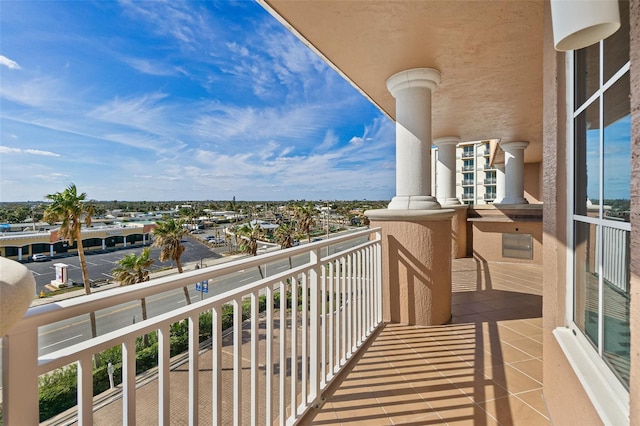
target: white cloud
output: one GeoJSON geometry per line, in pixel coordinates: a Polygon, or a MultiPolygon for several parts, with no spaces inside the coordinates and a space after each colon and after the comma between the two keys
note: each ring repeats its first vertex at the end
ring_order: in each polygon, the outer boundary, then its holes
{"type": "Polygon", "coordinates": [[[18,70],[22,67],[16,62],[8,58],[3,55],[0,55],[0,65],[4,66],[10,69],[18,70]]]}
{"type": "Polygon", "coordinates": [[[156,76],[166,76],[187,75],[186,71],[181,67],[170,65],[157,61],[153,61],[148,59],[134,58],[127,58],[123,61],[134,69],[144,74],[156,76]]]}
{"type": "Polygon", "coordinates": [[[11,153],[16,154],[20,154],[22,153],[34,155],[54,157],[60,157],[61,155],[53,152],[34,149],[27,149],[13,148],[4,146],[0,146],[0,153],[9,154],[11,153]]]}

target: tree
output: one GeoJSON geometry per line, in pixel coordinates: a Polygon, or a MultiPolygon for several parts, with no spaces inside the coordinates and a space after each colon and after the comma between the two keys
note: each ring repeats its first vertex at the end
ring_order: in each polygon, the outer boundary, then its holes
{"type": "MultiPolygon", "coordinates": [[[[70,246],[77,242],[77,250],[82,272],[84,288],[87,295],[91,294],[90,281],[84,251],[81,232],[83,222],[87,228],[91,226],[91,221],[94,210],[92,205],[85,203],[86,193],[78,194],[76,185],[72,183],[64,191],[46,195],[47,199],[51,200],[51,204],[46,207],[43,217],[44,221],[50,224],[61,222],[58,234],[61,239],[68,239],[70,246]]],[[[97,330],[95,312],[91,312],[90,316],[91,330],[93,339],[97,336],[97,330]]],[[[96,365],[100,364],[99,359],[96,354],[96,365]]]]}
{"type": "MultiPolygon", "coordinates": [[[[294,230],[287,224],[282,223],[277,229],[275,235],[275,239],[276,243],[280,245],[282,249],[284,249],[292,247],[294,243],[294,230]]],[[[289,264],[291,270],[292,268],[292,260],[289,256],[289,264]]]]}
{"type": "MultiPolygon", "coordinates": [[[[118,281],[120,286],[124,286],[136,284],[149,281],[150,277],[150,273],[149,269],[154,262],[154,259],[150,258],[150,248],[143,248],[142,254],[138,257],[135,253],[127,254],[117,262],[117,267],[111,271],[116,281],[118,281]]],[[[141,303],[142,319],[146,321],[147,317],[146,300],[144,297],[140,299],[141,303]]],[[[144,334],[144,346],[148,346],[148,335],[144,334]]]]}
{"type": "MultiPolygon", "coordinates": [[[[252,256],[256,256],[258,247],[258,239],[260,238],[262,229],[258,223],[253,227],[247,224],[245,224],[237,229],[236,233],[242,237],[240,245],[241,252],[248,254],[252,256]]],[[[265,277],[259,264],[258,268],[261,278],[265,277]]]]}
{"type": "MultiPolygon", "coordinates": [[[[188,234],[188,230],[183,226],[185,221],[170,219],[169,220],[157,223],[157,227],[153,230],[154,238],[153,247],[162,247],[159,258],[161,262],[169,260],[175,261],[179,273],[183,272],[181,261],[181,257],[185,249],[181,241],[188,234]]],[[[191,303],[188,289],[185,285],[183,288],[187,304],[191,303]]]]}
{"type": "Polygon", "coordinates": [[[301,206],[296,209],[295,217],[297,221],[297,225],[298,229],[301,233],[306,234],[309,242],[311,242],[310,232],[312,228],[315,224],[314,211],[312,204],[308,203],[307,205],[301,206]]]}

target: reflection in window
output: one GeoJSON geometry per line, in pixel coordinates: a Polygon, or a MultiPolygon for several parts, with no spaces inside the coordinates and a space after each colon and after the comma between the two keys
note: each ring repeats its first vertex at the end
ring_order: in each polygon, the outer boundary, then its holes
{"type": "Polygon", "coordinates": [[[574,264],[574,287],[574,298],[575,322],[582,331],[597,348],[598,344],[598,320],[599,316],[598,311],[599,300],[598,283],[598,265],[596,255],[596,244],[597,226],[589,223],[576,222],[574,232],[575,245],[574,264]]]}
{"type": "Polygon", "coordinates": [[[599,104],[595,102],[579,114],[575,119],[574,131],[575,133],[575,162],[574,171],[575,179],[574,183],[575,189],[575,213],[581,215],[587,215],[591,205],[599,203],[600,180],[599,169],[600,154],[599,119],[599,104]]]}
{"type": "Polygon", "coordinates": [[[604,97],[604,146],[603,158],[604,162],[603,197],[605,208],[604,213],[606,217],[615,220],[630,221],[631,146],[630,93],[630,86],[629,73],[627,73],[605,92],[604,97]]]}

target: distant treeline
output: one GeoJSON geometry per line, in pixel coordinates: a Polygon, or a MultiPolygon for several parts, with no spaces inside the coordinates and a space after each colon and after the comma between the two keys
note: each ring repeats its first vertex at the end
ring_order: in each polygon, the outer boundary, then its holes
{"type": "MultiPolygon", "coordinates": [[[[338,213],[345,214],[350,210],[361,209],[371,209],[384,208],[388,205],[389,200],[376,201],[362,200],[342,201],[302,200],[274,201],[238,201],[234,200],[209,201],[120,201],[116,200],[110,201],[101,201],[91,200],[90,203],[94,205],[95,216],[99,217],[114,212],[130,213],[137,212],[162,212],[175,210],[177,206],[191,206],[179,208],[180,216],[189,216],[196,217],[205,215],[205,209],[214,210],[227,210],[252,213],[274,211],[281,206],[287,206],[292,208],[310,203],[314,205],[324,206],[328,205],[338,213]]],[[[13,223],[36,222],[41,221],[47,205],[45,202],[0,202],[0,223],[13,223]]]]}

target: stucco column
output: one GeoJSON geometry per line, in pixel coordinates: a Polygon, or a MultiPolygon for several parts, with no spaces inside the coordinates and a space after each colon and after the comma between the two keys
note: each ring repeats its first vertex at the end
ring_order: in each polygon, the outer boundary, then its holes
{"type": "Polygon", "coordinates": [[[438,147],[438,152],[436,166],[436,192],[437,200],[443,205],[458,205],[462,203],[456,198],[456,187],[455,183],[456,167],[456,146],[460,141],[459,137],[455,136],[436,138],[433,143],[438,147]]]}
{"type": "Polygon", "coordinates": [[[505,197],[505,168],[504,164],[493,164],[496,171],[496,197],[493,204],[500,204],[505,197]]]}
{"type": "Polygon", "coordinates": [[[431,93],[440,82],[440,74],[438,70],[427,68],[417,68],[399,72],[390,77],[387,81],[387,88],[396,100],[396,194],[389,204],[388,209],[411,209],[424,210],[441,209],[440,203],[431,195],[431,147],[432,143],[431,126],[431,93]]]}
{"type": "Polygon", "coordinates": [[[106,241],[107,240],[103,239],[101,241],[101,245],[103,252],[106,248],[106,241]]]}
{"type": "Polygon", "coordinates": [[[22,247],[18,247],[18,261],[22,261],[23,259],[23,251],[22,247]]]}
{"type": "Polygon", "coordinates": [[[383,321],[424,326],[444,324],[450,321],[452,309],[452,274],[451,270],[452,230],[452,219],[457,212],[453,209],[423,210],[408,209],[404,210],[381,209],[365,211],[365,215],[370,219],[370,226],[375,228],[380,227],[382,235],[382,271],[383,321]]]}
{"type": "Polygon", "coordinates": [[[524,197],[524,149],[528,146],[529,142],[508,142],[499,144],[505,153],[505,198],[498,204],[528,204],[528,202],[524,197]]]}

